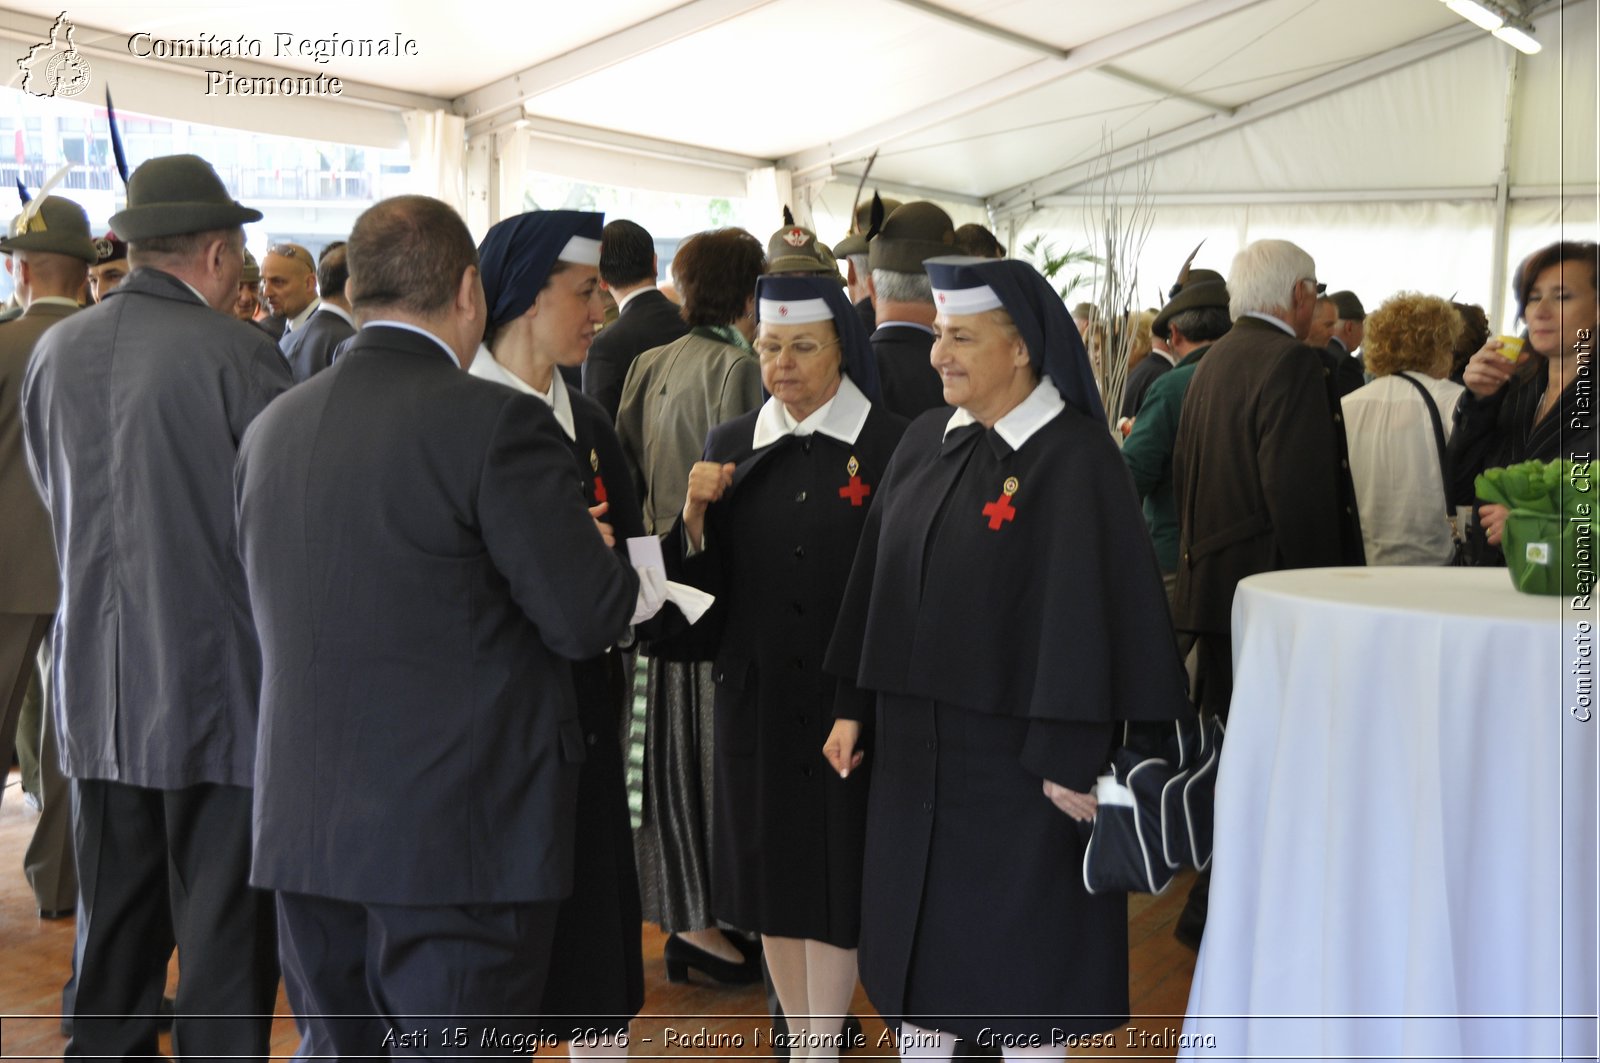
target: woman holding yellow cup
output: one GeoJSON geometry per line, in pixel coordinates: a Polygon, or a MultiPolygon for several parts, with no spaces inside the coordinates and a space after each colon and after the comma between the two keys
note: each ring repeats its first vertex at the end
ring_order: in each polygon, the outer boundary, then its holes
{"type": "MultiPolygon", "coordinates": [[[[1504,336],[1492,338],[1469,360],[1462,378],[1467,389],[1456,410],[1456,425],[1449,446],[1454,475],[1453,494],[1458,502],[1473,498],[1472,481],[1485,468],[1507,466],[1526,461],[1592,455],[1594,436],[1592,358],[1597,319],[1597,277],[1600,273],[1600,250],[1594,242],[1561,241],[1539,250],[1523,262],[1516,277],[1520,319],[1527,323],[1527,342],[1504,336]]],[[[1507,510],[1500,505],[1482,505],[1477,508],[1478,523],[1491,547],[1499,545],[1507,510]]]]}

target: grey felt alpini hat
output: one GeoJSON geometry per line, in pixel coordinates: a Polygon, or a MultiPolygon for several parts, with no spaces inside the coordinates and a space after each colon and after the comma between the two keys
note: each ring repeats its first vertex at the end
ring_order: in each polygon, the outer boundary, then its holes
{"type": "MultiPolygon", "coordinates": [[[[850,233],[833,248],[833,252],[837,259],[843,259],[851,255],[868,254],[868,234],[871,224],[872,201],[868,200],[859,204],[855,211],[854,224],[850,233]]],[[[885,218],[901,206],[900,201],[889,198],[879,197],[885,218]]]]}
{"type": "Polygon", "coordinates": [[[795,273],[813,273],[830,275],[842,281],[836,260],[830,250],[818,240],[810,229],[789,223],[769,237],[767,248],[768,264],[767,272],[772,274],[795,273]]]}
{"type": "Polygon", "coordinates": [[[99,259],[85,210],[73,201],[57,196],[46,196],[41,200],[31,202],[12,222],[4,239],[0,239],[0,252],[29,251],[57,253],[80,259],[93,266],[99,259]]]}
{"type": "Polygon", "coordinates": [[[127,183],[128,206],[110,219],[111,227],[128,242],[240,227],[244,223],[262,220],[262,214],[233,200],[216,172],[206,160],[194,155],[173,155],[154,158],[140,165],[130,176],[127,183]]]}
{"type": "Polygon", "coordinates": [[[919,201],[902,205],[887,216],[878,235],[869,243],[869,268],[916,274],[923,272],[923,263],[930,258],[955,254],[955,227],[947,213],[932,202],[919,201]]]}
{"type": "Polygon", "coordinates": [[[1172,317],[1187,310],[1210,307],[1229,309],[1229,296],[1223,276],[1215,271],[1197,268],[1188,269],[1179,289],[1161,310],[1152,323],[1152,332],[1164,340],[1170,337],[1170,322],[1172,317]]]}

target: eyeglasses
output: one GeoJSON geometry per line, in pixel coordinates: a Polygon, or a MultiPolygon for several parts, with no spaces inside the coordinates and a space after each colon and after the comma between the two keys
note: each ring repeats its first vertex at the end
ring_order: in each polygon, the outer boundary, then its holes
{"type": "Polygon", "coordinates": [[[1321,295],[1325,293],[1327,285],[1323,282],[1319,282],[1313,277],[1305,277],[1300,279],[1300,283],[1307,283],[1313,286],[1316,294],[1321,295]]]}
{"type": "Polygon", "coordinates": [[[268,252],[279,256],[291,258],[310,268],[315,271],[315,263],[309,251],[302,247],[291,243],[281,243],[269,247],[268,252]]]}
{"type": "Polygon", "coordinates": [[[753,346],[761,361],[774,361],[787,351],[796,360],[806,360],[817,355],[823,350],[838,343],[836,339],[821,343],[807,339],[799,339],[784,345],[773,340],[759,340],[753,346]]]}

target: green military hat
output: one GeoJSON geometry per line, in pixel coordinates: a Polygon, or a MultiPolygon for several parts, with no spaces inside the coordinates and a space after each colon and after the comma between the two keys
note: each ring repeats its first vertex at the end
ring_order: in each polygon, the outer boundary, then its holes
{"type": "Polygon", "coordinates": [[[70,200],[55,196],[43,196],[30,201],[10,225],[7,236],[0,240],[0,252],[29,251],[58,253],[80,259],[91,265],[97,262],[98,256],[90,230],[87,216],[82,207],[70,200]]]}
{"type": "MultiPolygon", "coordinates": [[[[858,205],[855,211],[854,223],[851,232],[839,243],[834,246],[833,252],[837,259],[841,260],[851,255],[868,254],[868,233],[871,227],[871,218],[873,203],[869,200],[858,205]]],[[[901,201],[874,196],[882,206],[884,218],[901,206],[901,201]]]]}
{"type": "Polygon", "coordinates": [[[839,273],[837,261],[829,249],[819,242],[814,232],[804,227],[793,224],[786,211],[787,224],[772,235],[767,244],[768,273],[778,274],[789,273],[826,274],[843,280],[839,273]]]}
{"type": "Polygon", "coordinates": [[[1169,322],[1173,316],[1187,310],[1203,308],[1229,308],[1229,296],[1223,276],[1214,270],[1186,268],[1170,300],[1160,311],[1152,323],[1152,333],[1166,341],[1170,336],[1169,322]]]}
{"type": "Polygon", "coordinates": [[[253,287],[260,284],[261,274],[259,264],[249,249],[245,248],[243,254],[244,260],[240,279],[242,283],[248,284],[253,287]]]}
{"type": "Polygon", "coordinates": [[[263,219],[262,213],[234,201],[210,163],[195,155],[172,155],[151,159],[134,170],[127,182],[127,207],[109,220],[118,235],[131,242],[149,239],[233,228],[263,219]]]}
{"type": "Polygon", "coordinates": [[[947,213],[931,202],[919,201],[902,205],[887,215],[877,236],[872,240],[868,251],[870,268],[915,274],[923,272],[923,263],[930,258],[955,254],[955,227],[947,213]]]}

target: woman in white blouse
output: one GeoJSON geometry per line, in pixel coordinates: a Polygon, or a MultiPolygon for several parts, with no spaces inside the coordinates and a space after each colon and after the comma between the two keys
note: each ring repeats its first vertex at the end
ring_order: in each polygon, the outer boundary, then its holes
{"type": "Polygon", "coordinates": [[[1447,503],[1437,438],[1428,402],[1436,408],[1445,442],[1451,431],[1454,410],[1464,388],[1444,378],[1451,368],[1453,345],[1464,324],[1448,300],[1404,291],[1393,296],[1367,318],[1363,348],[1366,366],[1376,379],[1342,398],[1351,467],[1368,565],[1444,565],[1450,562],[1455,549],[1451,521],[1455,509],[1447,503]]]}

